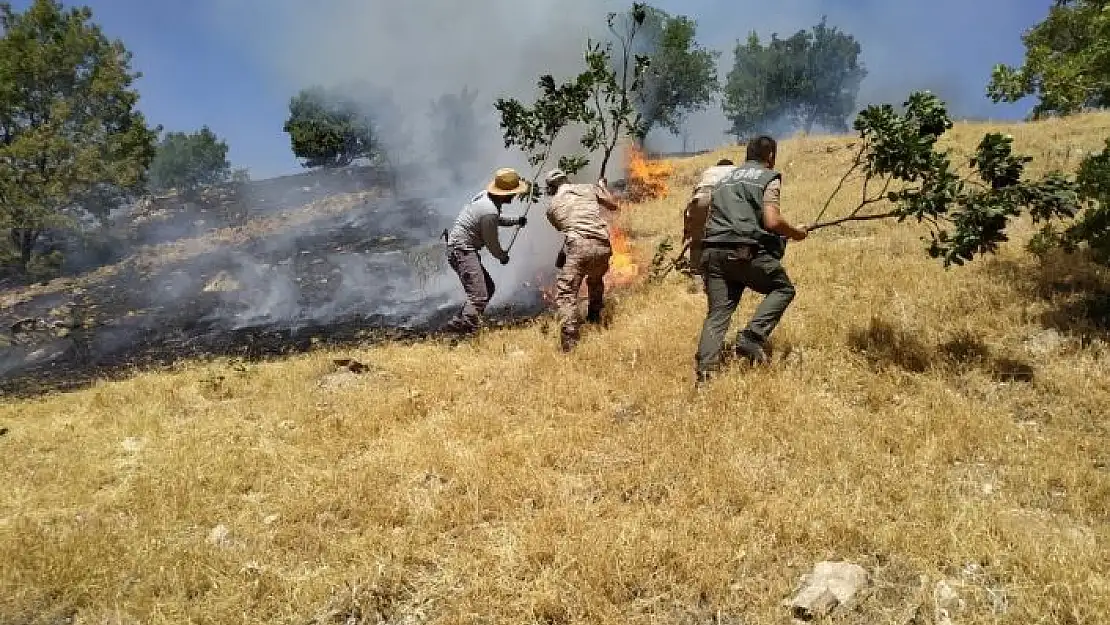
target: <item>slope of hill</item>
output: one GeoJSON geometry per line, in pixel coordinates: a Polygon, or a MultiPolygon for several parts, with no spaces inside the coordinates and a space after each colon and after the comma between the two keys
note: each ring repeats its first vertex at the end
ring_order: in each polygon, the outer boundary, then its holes
{"type": "MultiPolygon", "coordinates": [[[[948,272],[925,255],[920,231],[909,225],[871,223],[823,231],[789,249],[786,261],[799,293],[776,335],[776,363],[764,370],[732,369],[701,393],[692,392],[692,358],[705,304],[674,274],[663,285],[630,287],[611,294],[608,328],[589,331],[575,353],[561,356],[550,317],[454,346],[436,342],[306,354],[280,362],[202,364],[0,407],[0,467],[8,487],[0,497],[0,623],[133,623],[783,623],[797,579],[819,561],[845,559],[866,567],[872,583],[838,623],[934,623],[949,615],[957,623],[1097,623],[1110,615],[1110,324],[1110,275],[1069,258],[1036,261],[1021,250],[1027,224],[998,255],[948,272]]],[[[805,137],[781,145],[784,211],[798,222],[814,215],[852,155],[845,137],[805,137]]],[[[1038,168],[1073,165],[1110,133],[1110,114],[1005,127],[1038,168]]],[[[641,252],[641,272],[660,237],[678,233],[682,205],[698,170],[738,147],[674,163],[670,197],[628,207],[621,221],[641,252]]],[[[968,154],[985,125],[958,125],[952,132],[957,148],[968,154]]],[[[759,297],[745,297],[738,325],[759,297]]]]}

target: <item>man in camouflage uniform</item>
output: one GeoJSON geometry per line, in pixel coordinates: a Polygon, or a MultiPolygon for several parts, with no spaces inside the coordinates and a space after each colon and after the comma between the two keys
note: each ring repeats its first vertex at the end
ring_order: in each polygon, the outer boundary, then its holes
{"type": "Polygon", "coordinates": [[[780,262],[784,254],[786,238],[800,241],[806,238],[808,229],[792,226],[779,213],[781,174],[773,169],[778,145],[770,136],[759,136],[748,143],[745,162],[723,178],[714,189],[703,238],[702,262],[708,306],[695,360],[698,383],[704,382],[719,368],[725,335],[745,287],[765,296],[747,326],[737,336],[735,352],[753,363],[765,363],[770,360],[765,349],[766,342],[795,296],[794,285],[780,262]]]}
{"type": "Polygon", "coordinates": [[[528,190],[529,185],[514,169],[505,168],[498,170],[486,189],[474,196],[457,217],[452,228],[444,234],[447,244],[447,261],[460,279],[466,295],[467,301],[459,312],[447,325],[447,330],[462,333],[471,333],[477,330],[486,307],[495,292],[495,285],[491,277],[482,264],[479,252],[484,247],[505,266],[509,260],[508,253],[503,250],[498,235],[498,227],[525,226],[526,217],[506,217],[501,215],[501,207],[528,190]]]}
{"type": "Polygon", "coordinates": [[[703,280],[701,266],[702,238],[711,201],[711,195],[714,185],[735,168],[733,161],[726,159],[721,159],[713,166],[705,170],[693,191],[692,196],[683,212],[683,241],[689,241],[688,258],[693,279],[690,291],[695,293],[701,290],[703,280]]]}
{"type": "Polygon", "coordinates": [[[578,306],[578,295],[582,282],[586,282],[588,293],[587,322],[600,323],[603,306],[604,277],[609,268],[612,251],[608,226],[601,216],[600,207],[617,210],[618,205],[606,187],[604,178],[595,184],[569,184],[567,174],[558,168],[547,173],[544,181],[551,200],[546,213],[547,218],[554,228],[567,236],[556,263],[560,270],[557,280],[557,295],[556,300],[560,322],[560,347],[565,352],[570,351],[578,341],[581,322],[578,306]]]}

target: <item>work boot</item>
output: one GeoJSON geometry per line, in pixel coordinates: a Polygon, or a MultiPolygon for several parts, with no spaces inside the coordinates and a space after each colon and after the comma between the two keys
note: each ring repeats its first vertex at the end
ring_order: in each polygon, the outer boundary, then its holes
{"type": "Polygon", "coordinates": [[[573,350],[578,341],[577,333],[569,332],[565,329],[560,332],[560,348],[562,352],[567,353],[573,350]]]}
{"type": "Polygon", "coordinates": [[[770,364],[770,357],[765,348],[765,341],[749,330],[744,330],[737,339],[735,350],[737,356],[747,359],[750,364],[770,364]]]}

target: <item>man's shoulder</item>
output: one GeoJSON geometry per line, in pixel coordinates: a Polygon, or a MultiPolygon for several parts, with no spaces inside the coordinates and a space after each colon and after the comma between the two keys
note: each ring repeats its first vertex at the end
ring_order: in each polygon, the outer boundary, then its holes
{"type": "Polygon", "coordinates": [[[496,213],[496,207],[486,192],[481,192],[471,198],[467,205],[468,208],[477,213],[483,213],[492,212],[496,213]]]}
{"type": "Polygon", "coordinates": [[[704,170],[699,182],[699,186],[707,186],[712,185],[722,180],[738,167],[734,165],[714,165],[704,170]]]}
{"type": "Polygon", "coordinates": [[[596,185],[588,183],[572,183],[570,184],[566,184],[561,191],[565,189],[567,193],[583,196],[589,196],[596,195],[597,189],[596,185]]]}
{"type": "Polygon", "coordinates": [[[770,180],[781,179],[781,173],[777,170],[764,167],[760,165],[749,165],[737,166],[731,171],[725,174],[721,182],[732,182],[749,181],[753,182],[762,179],[770,180]]]}

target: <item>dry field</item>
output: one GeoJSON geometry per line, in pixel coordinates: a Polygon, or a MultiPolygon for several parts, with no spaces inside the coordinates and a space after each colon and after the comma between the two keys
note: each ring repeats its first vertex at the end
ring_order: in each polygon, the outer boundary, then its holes
{"type": "MultiPolygon", "coordinates": [[[[675,273],[662,285],[630,287],[612,295],[610,327],[590,331],[572,356],[559,355],[550,318],[523,329],[493,331],[456,347],[432,343],[309,355],[278,363],[189,365],[172,374],[146,374],[79,392],[0,406],[0,623],[288,623],[493,624],[786,623],[797,578],[822,560],[849,560],[867,568],[872,581],[857,608],[833,614],[833,623],[937,623],[948,606],[954,623],[1105,623],[1110,617],[1110,332],[1107,322],[1110,276],[1069,258],[1038,261],[1022,251],[1028,225],[996,256],[946,271],[926,254],[916,226],[871,223],[821,231],[786,254],[799,294],[775,336],[776,363],[766,370],[731,369],[700,394],[692,390],[693,353],[705,305],[675,273]],[[338,357],[356,358],[370,371],[333,374],[338,357]]],[[[805,137],[781,145],[785,213],[798,223],[812,217],[851,157],[850,137],[805,137]]],[[[1110,114],[1006,127],[1037,167],[1074,165],[1110,133],[1110,114]]],[[[721,157],[721,152],[675,163],[671,197],[629,207],[622,219],[646,265],[659,238],[679,231],[679,214],[697,170],[721,157]]],[[[952,133],[966,154],[987,126],[960,125],[952,133]]],[[[759,298],[746,296],[736,328],[759,298]]]]}

